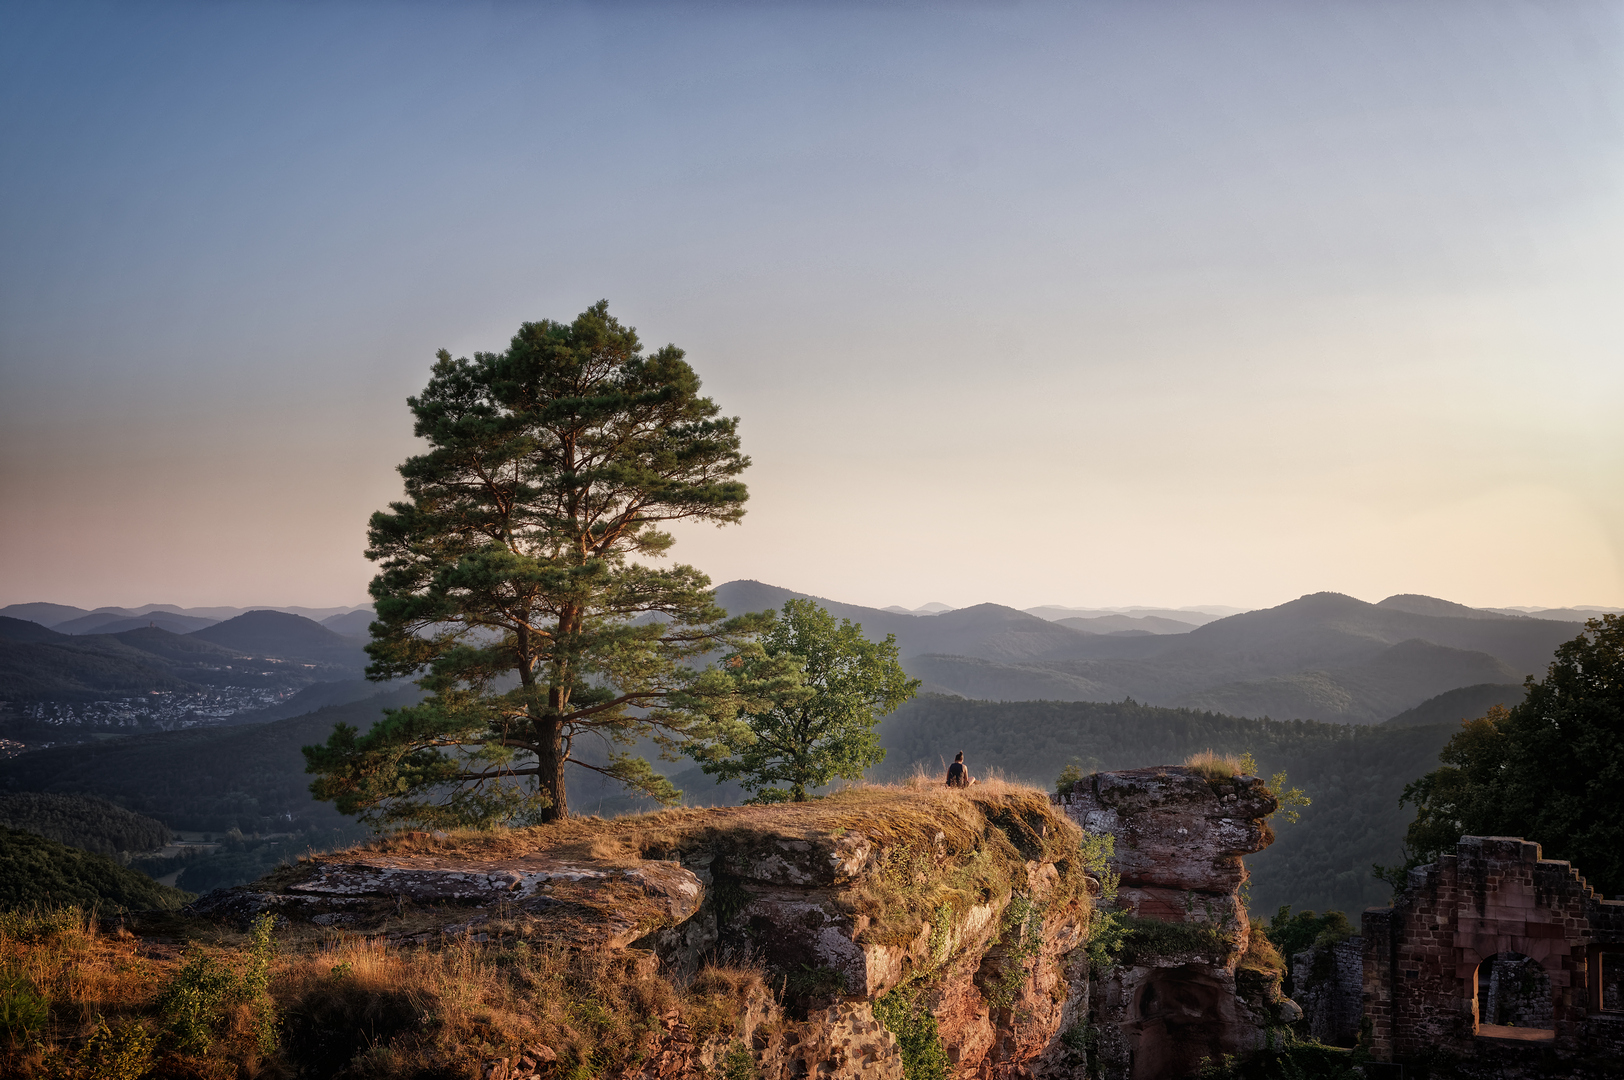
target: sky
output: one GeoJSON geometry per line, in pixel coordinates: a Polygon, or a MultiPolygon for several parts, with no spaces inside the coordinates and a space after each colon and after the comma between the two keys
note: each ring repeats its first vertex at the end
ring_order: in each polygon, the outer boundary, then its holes
{"type": "Polygon", "coordinates": [[[744,436],[751,501],[741,526],[680,529],[673,555],[722,581],[748,577],[857,604],[1274,605],[1308,592],[1423,593],[1475,605],[1624,605],[1624,2],[819,3],[7,3],[0,17],[0,602],[344,605],[366,599],[365,518],[401,493],[395,467],[416,449],[404,400],[424,384],[436,349],[500,351],[524,320],[568,319],[601,298],[652,347],[676,342],[744,436]]]}

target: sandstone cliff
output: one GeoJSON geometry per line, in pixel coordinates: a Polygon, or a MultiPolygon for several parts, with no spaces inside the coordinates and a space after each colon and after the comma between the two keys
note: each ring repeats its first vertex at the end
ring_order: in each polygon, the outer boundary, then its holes
{"type": "MultiPolygon", "coordinates": [[[[707,1030],[678,1008],[602,1071],[630,1077],[696,1077],[715,1074],[901,1080],[906,1065],[953,1076],[1065,1075],[1081,1065],[1080,1046],[1063,1038],[1087,1013],[1088,975],[1081,953],[1090,917],[1089,881],[1078,864],[1079,831],[1041,792],[997,785],[965,791],[861,789],[803,805],[670,811],[610,821],[584,820],[502,834],[412,834],[301,862],[252,886],[211,894],[194,905],[195,913],[230,924],[271,912],[286,943],[361,939],[390,950],[468,942],[505,950],[521,944],[583,955],[628,980],[656,975],[680,988],[721,971],[759,971],[726,1007],[736,1014],[707,1030]]],[[[547,1043],[541,1030],[493,1049],[483,1061],[490,1077],[556,1073],[571,1052],[547,1043]]]]}
{"type": "MultiPolygon", "coordinates": [[[[280,1071],[303,1076],[554,1078],[917,1080],[1019,1077],[1167,1080],[1194,1072],[1209,1057],[1251,1051],[1292,1014],[1273,973],[1249,967],[1241,856],[1267,845],[1273,800],[1254,777],[1208,778],[1185,768],[1095,774],[1055,797],[1015,786],[862,788],[802,805],[679,810],[497,833],[401,834],[287,867],[251,886],[211,894],[192,906],[222,948],[255,920],[273,919],[282,959],[267,992],[281,1018],[280,1071]],[[1084,830],[1114,837],[1120,888],[1110,904],[1096,904],[1113,873],[1082,866],[1084,830]]],[[[167,949],[148,926],[140,949],[167,949]]]]}

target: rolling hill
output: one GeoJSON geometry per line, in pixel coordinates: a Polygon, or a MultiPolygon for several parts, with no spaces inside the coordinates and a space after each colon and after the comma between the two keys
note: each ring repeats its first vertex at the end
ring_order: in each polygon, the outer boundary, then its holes
{"type": "Polygon", "coordinates": [[[65,634],[34,623],[0,616],[0,699],[20,702],[43,701],[77,702],[140,696],[156,692],[187,692],[222,686],[301,686],[320,679],[352,679],[360,677],[367,659],[359,644],[299,616],[269,611],[248,613],[185,635],[147,624],[117,633],[65,634]]]}
{"type": "MultiPolygon", "coordinates": [[[[1556,646],[1580,633],[1581,624],[1487,613],[1427,597],[1395,596],[1374,605],[1336,593],[1317,593],[1271,608],[1229,616],[1179,634],[1096,634],[989,603],[925,618],[815,599],[837,615],[858,621],[872,637],[895,633],[905,668],[933,690],[979,700],[1134,700],[1158,705],[1209,708],[1246,716],[1305,717],[1338,722],[1376,723],[1450,689],[1482,683],[1514,683],[1527,674],[1542,674],[1556,646]]],[[[717,589],[718,601],[730,611],[763,610],[799,593],[755,582],[730,582],[717,589]]]]}
{"type": "Polygon", "coordinates": [[[1436,696],[1385,721],[1388,726],[1423,726],[1433,724],[1458,725],[1461,721],[1483,717],[1492,706],[1499,705],[1509,709],[1521,703],[1525,696],[1525,688],[1519,684],[1495,684],[1491,683],[1461,687],[1436,696]]]}
{"type": "Polygon", "coordinates": [[[358,644],[303,616],[269,610],[259,610],[250,612],[191,633],[189,637],[250,655],[350,668],[358,672],[364,668],[367,658],[358,644]]]}

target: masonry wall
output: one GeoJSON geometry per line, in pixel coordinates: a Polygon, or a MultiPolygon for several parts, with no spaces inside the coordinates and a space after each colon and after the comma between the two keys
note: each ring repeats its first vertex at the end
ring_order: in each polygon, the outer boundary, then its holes
{"type": "Polygon", "coordinates": [[[1539,845],[1516,837],[1463,837],[1454,854],[1413,872],[1391,908],[1366,911],[1363,930],[1363,1008],[1371,1026],[1372,1052],[1382,1060],[1407,1060],[1440,1050],[1467,1058],[1494,1058],[1502,1044],[1523,1043],[1515,1052],[1526,1056],[1529,1046],[1544,1042],[1546,1051],[1565,1057],[1624,1052],[1624,1015],[1602,1013],[1589,975],[1598,952],[1614,947],[1624,951],[1624,902],[1600,899],[1568,863],[1542,859],[1539,845]],[[1484,1029],[1478,1018],[1478,965],[1502,953],[1523,954],[1538,963],[1550,979],[1552,1029],[1546,1034],[1527,1029],[1484,1029]]]}

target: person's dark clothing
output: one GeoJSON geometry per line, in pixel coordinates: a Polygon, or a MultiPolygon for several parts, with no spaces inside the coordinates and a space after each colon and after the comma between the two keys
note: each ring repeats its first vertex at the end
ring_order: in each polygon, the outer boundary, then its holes
{"type": "Polygon", "coordinates": [[[956,787],[967,787],[967,770],[962,762],[955,761],[949,766],[946,781],[947,786],[956,787]]]}

